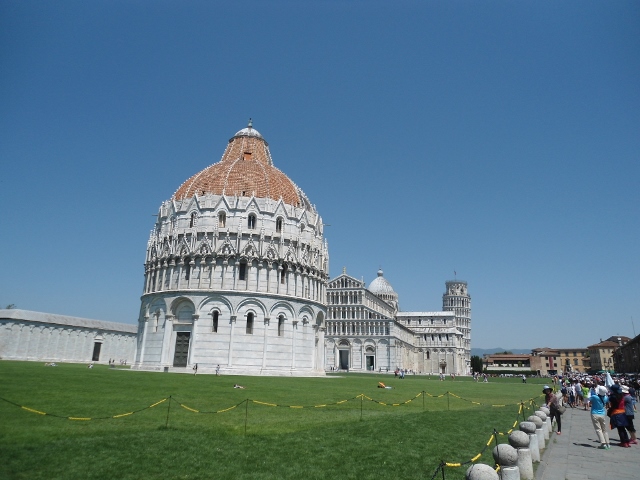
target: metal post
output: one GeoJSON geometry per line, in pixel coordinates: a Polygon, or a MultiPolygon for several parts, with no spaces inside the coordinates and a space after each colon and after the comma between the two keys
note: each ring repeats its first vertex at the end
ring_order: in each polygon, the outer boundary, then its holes
{"type": "Polygon", "coordinates": [[[168,400],[168,408],[166,420],[165,428],[168,428],[168,423],[169,419],[170,409],[171,401],[172,397],[170,396],[168,400]]]}
{"type": "Polygon", "coordinates": [[[447,398],[448,412],[450,409],[450,398],[449,391],[445,392],[447,393],[447,398]]]}
{"type": "Polygon", "coordinates": [[[248,413],[248,409],[249,399],[246,399],[245,402],[245,425],[244,434],[246,437],[247,429],[248,413]]]}

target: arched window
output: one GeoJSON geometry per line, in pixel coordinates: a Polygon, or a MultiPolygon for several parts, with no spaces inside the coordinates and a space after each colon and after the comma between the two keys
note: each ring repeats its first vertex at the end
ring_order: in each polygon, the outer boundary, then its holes
{"type": "Polygon", "coordinates": [[[430,358],[430,351],[425,352],[427,353],[427,360],[431,359],[430,358]]]}
{"type": "Polygon", "coordinates": [[[281,233],[282,231],[283,223],[283,219],[280,217],[279,216],[276,220],[276,231],[277,233],[281,233]]]}
{"type": "Polygon", "coordinates": [[[246,329],[246,334],[253,334],[254,314],[250,312],[250,313],[247,314],[246,329]]]}
{"type": "Polygon", "coordinates": [[[240,281],[246,280],[246,277],[247,263],[243,261],[239,265],[239,277],[238,277],[240,281]]]}
{"type": "Polygon", "coordinates": [[[197,224],[197,213],[195,212],[193,212],[190,217],[190,228],[192,228],[196,226],[197,224]]]}
{"type": "Polygon", "coordinates": [[[278,336],[283,336],[284,332],[284,318],[281,314],[278,318],[278,336]]]}
{"type": "Polygon", "coordinates": [[[220,228],[225,228],[226,224],[226,212],[222,211],[218,213],[218,224],[220,228]]]}
{"type": "Polygon", "coordinates": [[[255,229],[256,223],[256,217],[254,214],[250,214],[248,217],[248,221],[247,223],[248,229],[252,230],[255,229]]]}
{"type": "Polygon", "coordinates": [[[217,334],[218,330],[219,313],[218,311],[214,311],[212,317],[213,317],[212,322],[212,332],[217,334]]]}
{"type": "Polygon", "coordinates": [[[287,271],[287,264],[283,265],[283,269],[281,271],[281,277],[280,282],[281,284],[285,284],[285,282],[287,271]]]}

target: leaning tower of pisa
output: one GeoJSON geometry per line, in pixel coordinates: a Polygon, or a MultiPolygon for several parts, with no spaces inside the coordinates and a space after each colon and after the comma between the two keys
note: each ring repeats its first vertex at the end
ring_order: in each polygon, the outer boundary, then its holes
{"type": "Polygon", "coordinates": [[[458,280],[450,280],[445,282],[446,287],[446,291],[443,295],[443,311],[451,311],[455,313],[455,323],[456,327],[463,335],[465,357],[464,361],[468,367],[470,365],[471,349],[471,298],[468,292],[466,281],[458,280]]]}

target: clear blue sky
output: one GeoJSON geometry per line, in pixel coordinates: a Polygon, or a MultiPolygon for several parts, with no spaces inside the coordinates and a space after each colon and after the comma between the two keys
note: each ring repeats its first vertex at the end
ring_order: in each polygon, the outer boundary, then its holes
{"type": "Polygon", "coordinates": [[[147,238],[159,206],[186,178],[220,159],[228,139],[251,118],[270,144],[275,164],[305,191],[328,224],[332,277],[346,266],[349,273],[370,283],[380,266],[398,293],[402,310],[440,310],[445,281],[456,276],[467,281],[472,298],[472,347],[489,348],[582,347],[614,334],[633,336],[632,317],[640,333],[640,2],[474,1],[131,1],[0,1],[0,198],[2,202],[0,305],[128,323],[137,322],[147,238]]]}

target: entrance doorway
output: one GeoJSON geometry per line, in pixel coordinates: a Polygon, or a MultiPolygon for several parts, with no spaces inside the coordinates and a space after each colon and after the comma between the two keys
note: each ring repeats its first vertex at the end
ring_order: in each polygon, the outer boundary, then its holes
{"type": "Polygon", "coordinates": [[[375,369],[375,356],[371,355],[367,355],[366,358],[366,369],[369,371],[374,371],[375,369]]]}
{"type": "Polygon", "coordinates": [[[446,369],[447,365],[446,361],[442,360],[440,362],[440,369],[442,374],[444,374],[446,373],[446,369]]]}
{"type": "Polygon", "coordinates": [[[95,342],[94,345],[93,353],[92,357],[92,361],[99,361],[102,343],[98,342],[95,342]]]}
{"type": "Polygon", "coordinates": [[[339,350],[339,369],[344,370],[348,370],[349,368],[349,351],[347,350],[339,350]]]}
{"type": "Polygon", "coordinates": [[[173,366],[176,367],[187,367],[189,348],[190,332],[176,332],[176,338],[174,359],[173,366]]]}

